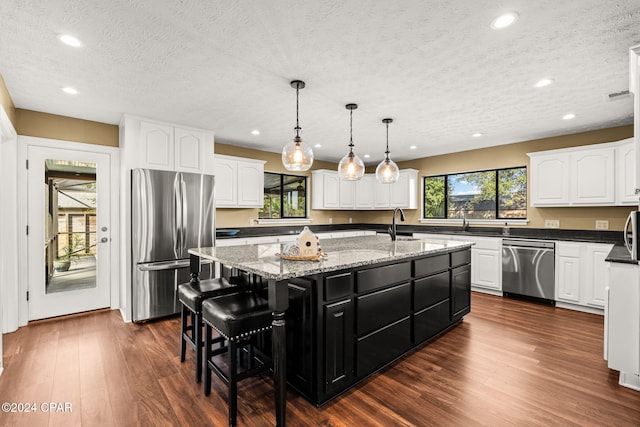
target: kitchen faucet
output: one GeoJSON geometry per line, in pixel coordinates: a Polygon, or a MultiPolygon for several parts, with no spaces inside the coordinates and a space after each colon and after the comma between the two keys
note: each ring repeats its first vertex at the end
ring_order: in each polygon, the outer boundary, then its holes
{"type": "Polygon", "coordinates": [[[467,220],[467,210],[465,207],[463,210],[463,216],[462,229],[463,231],[467,231],[469,227],[469,224],[467,220]]]}
{"type": "Polygon", "coordinates": [[[400,208],[395,208],[393,212],[392,221],[392,223],[388,230],[392,241],[395,241],[396,239],[397,232],[396,227],[396,214],[398,210],[400,213],[400,221],[404,222],[405,218],[403,210],[400,208]]]}

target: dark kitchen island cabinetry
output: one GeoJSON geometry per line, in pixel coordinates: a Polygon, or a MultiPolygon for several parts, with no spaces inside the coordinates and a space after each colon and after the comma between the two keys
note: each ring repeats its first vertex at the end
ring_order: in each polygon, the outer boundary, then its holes
{"type": "Polygon", "coordinates": [[[287,312],[288,362],[288,382],[313,403],[320,406],[395,360],[440,334],[460,321],[470,310],[470,250],[468,246],[455,248],[434,255],[430,254],[306,276],[303,281],[289,282],[290,304],[287,312]]]}

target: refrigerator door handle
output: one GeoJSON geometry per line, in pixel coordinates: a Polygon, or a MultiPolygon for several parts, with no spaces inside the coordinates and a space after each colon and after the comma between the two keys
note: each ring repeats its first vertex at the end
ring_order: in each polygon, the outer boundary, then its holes
{"type": "Polygon", "coordinates": [[[180,183],[182,178],[180,173],[176,173],[173,184],[174,210],[174,223],[172,229],[173,248],[176,258],[182,258],[182,247],[181,243],[182,239],[181,235],[182,219],[182,196],[180,183]]]}
{"type": "Polygon", "coordinates": [[[185,247],[186,243],[186,239],[187,229],[190,225],[188,223],[188,219],[187,192],[186,185],[184,180],[182,174],[180,174],[180,193],[181,201],[180,205],[181,209],[180,234],[181,238],[180,240],[181,256],[186,256],[188,248],[185,247]]]}
{"type": "MultiPolygon", "coordinates": [[[[137,266],[140,271],[156,271],[171,270],[183,268],[188,268],[190,265],[190,259],[185,259],[183,260],[178,260],[161,262],[147,263],[138,264],[137,266]]],[[[211,264],[214,262],[210,260],[201,260],[201,264],[211,264]]]]}

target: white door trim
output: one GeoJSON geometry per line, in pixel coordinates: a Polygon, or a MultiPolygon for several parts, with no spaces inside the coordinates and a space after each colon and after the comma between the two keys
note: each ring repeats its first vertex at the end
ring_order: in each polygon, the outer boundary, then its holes
{"type": "MultiPolygon", "coordinates": [[[[110,252],[112,269],[114,278],[118,277],[120,258],[120,237],[119,210],[120,203],[119,192],[120,162],[118,148],[98,145],[26,136],[18,136],[19,155],[18,162],[18,182],[19,194],[27,195],[27,174],[26,165],[28,146],[46,147],[105,154],[110,155],[111,175],[112,183],[110,196],[112,225],[110,252]]],[[[18,223],[19,237],[18,254],[20,278],[17,299],[7,303],[17,305],[19,314],[19,327],[28,324],[28,304],[26,300],[26,295],[28,290],[27,271],[27,240],[26,236],[27,216],[27,203],[23,196],[18,201],[18,223]]],[[[112,280],[110,288],[111,309],[118,309],[120,290],[118,280],[112,280]]]]}

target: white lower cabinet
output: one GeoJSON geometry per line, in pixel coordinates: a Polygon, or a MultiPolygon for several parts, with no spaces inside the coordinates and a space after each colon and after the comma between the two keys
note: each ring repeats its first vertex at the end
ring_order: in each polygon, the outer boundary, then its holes
{"type": "Polygon", "coordinates": [[[585,307],[595,308],[599,310],[604,308],[605,302],[605,290],[609,283],[608,266],[605,260],[613,245],[607,244],[557,241],[556,246],[556,300],[560,306],[564,303],[585,307]]]}

